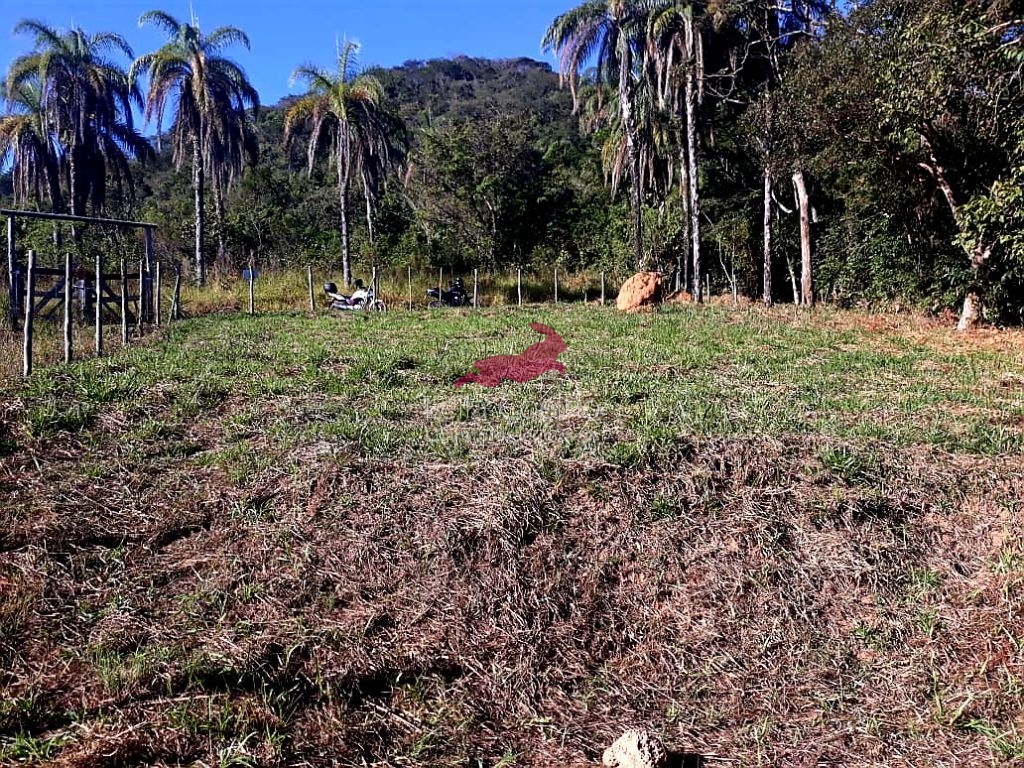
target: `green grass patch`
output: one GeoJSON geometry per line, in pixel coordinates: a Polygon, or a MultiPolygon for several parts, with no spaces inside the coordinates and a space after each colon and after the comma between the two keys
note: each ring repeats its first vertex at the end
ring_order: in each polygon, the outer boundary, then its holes
{"type": "Polygon", "coordinates": [[[160,421],[171,433],[212,413],[251,411],[254,419],[270,414],[288,429],[270,429],[275,438],[293,444],[305,438],[353,441],[368,455],[446,456],[456,460],[497,441],[508,451],[554,442],[570,423],[577,438],[566,449],[570,455],[599,456],[618,465],[634,465],[695,437],[822,435],[835,445],[822,450],[822,464],[840,480],[859,483],[872,472],[871,444],[938,446],[957,453],[998,454],[1021,450],[1024,407],[1016,390],[991,386],[1001,376],[1021,376],[1021,360],[968,350],[956,355],[891,343],[865,332],[798,327],[756,312],[683,307],[648,315],[622,316],[610,310],[566,306],[541,309],[310,316],[304,313],[213,315],[177,323],[157,342],[113,357],[39,372],[23,390],[27,426],[33,435],[92,430],[98,414],[118,409],[135,422],[160,421]],[[538,339],[526,326],[531,319],[550,323],[567,339],[566,376],[547,375],[527,385],[507,383],[495,389],[451,385],[481,357],[519,352],[538,339]]]}

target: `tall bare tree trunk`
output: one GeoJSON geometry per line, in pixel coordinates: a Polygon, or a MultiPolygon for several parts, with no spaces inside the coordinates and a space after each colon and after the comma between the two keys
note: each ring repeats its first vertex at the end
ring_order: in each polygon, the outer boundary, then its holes
{"type": "Polygon", "coordinates": [[[644,256],[642,238],[643,227],[642,218],[642,207],[640,162],[639,153],[634,146],[630,146],[630,171],[632,192],[631,193],[631,202],[633,211],[634,237],[634,256],[638,271],[643,271],[646,267],[646,260],[644,256]]]}
{"type": "Polygon", "coordinates": [[[634,230],[634,262],[639,270],[643,270],[645,266],[643,251],[642,222],[642,204],[639,148],[636,140],[633,113],[632,88],[630,81],[632,67],[627,55],[626,60],[619,63],[619,99],[622,124],[625,130],[630,167],[631,201],[634,230]]]}
{"type": "Polygon", "coordinates": [[[813,306],[815,302],[813,291],[812,266],[812,255],[810,209],[809,197],[807,191],[805,178],[803,171],[798,171],[793,174],[793,181],[796,187],[799,205],[801,252],[801,304],[808,306],[813,306]]]}
{"type": "Polygon", "coordinates": [[[974,276],[974,283],[967,291],[957,327],[958,332],[972,329],[978,326],[982,320],[984,309],[984,285],[993,248],[993,244],[982,239],[976,245],[971,255],[971,263],[974,276]]]}
{"type": "Polygon", "coordinates": [[[373,245],[375,238],[373,215],[374,211],[374,207],[373,202],[375,195],[371,193],[371,185],[367,176],[367,172],[363,170],[361,175],[365,202],[368,239],[369,244],[373,245]]]}
{"type": "MultiPolygon", "coordinates": [[[[983,284],[994,245],[981,238],[968,253],[974,275],[974,284],[968,288],[957,326],[957,331],[965,331],[976,327],[981,321],[984,309],[984,295],[983,284]]],[[[922,131],[919,135],[921,145],[927,155],[930,164],[921,164],[932,173],[950,209],[958,229],[963,233],[963,224],[955,193],[946,173],[944,166],[939,162],[936,152],[926,133],[922,131]]]]}
{"type": "Polygon", "coordinates": [[[369,244],[373,245],[375,237],[373,218],[373,208],[369,196],[366,197],[366,215],[368,238],[369,244]]]}
{"type": "Polygon", "coordinates": [[[206,276],[203,244],[205,231],[205,176],[199,134],[193,137],[193,177],[195,220],[195,254],[196,280],[199,285],[204,285],[206,276]]]}
{"type": "Polygon", "coordinates": [[[215,214],[218,244],[217,262],[223,264],[226,252],[225,217],[224,191],[220,182],[216,180],[213,186],[214,190],[215,214]]]}
{"type": "Polygon", "coordinates": [[[338,176],[341,234],[342,240],[343,278],[346,287],[350,286],[352,282],[351,262],[350,257],[348,211],[349,163],[347,161],[347,148],[339,147],[338,176]]]}
{"type": "Polygon", "coordinates": [[[685,83],[685,99],[689,193],[690,229],[693,267],[692,271],[693,293],[694,301],[699,302],[703,300],[700,241],[700,208],[698,184],[698,144],[696,124],[697,120],[696,114],[697,108],[696,100],[695,75],[691,67],[687,73],[685,83]]]}
{"type": "MultiPolygon", "coordinates": [[[[679,191],[680,199],[685,207],[685,213],[683,221],[683,242],[690,244],[689,195],[689,181],[688,164],[686,148],[683,144],[679,149],[680,173],[680,180],[679,191]]],[[[688,291],[690,287],[688,279],[688,268],[690,261],[690,253],[682,249],[678,254],[676,268],[677,272],[675,289],[688,291]]]]}
{"type": "Polygon", "coordinates": [[[787,254],[787,268],[790,280],[791,288],[793,296],[793,303],[798,306],[801,302],[800,292],[792,261],[787,254]]]}
{"type": "MultiPolygon", "coordinates": [[[[76,216],[81,215],[79,205],[80,200],[77,188],[80,182],[78,176],[77,158],[78,152],[76,143],[73,141],[68,153],[68,179],[70,210],[71,216],[76,216]]],[[[76,246],[79,244],[79,234],[77,222],[72,221],[70,225],[72,241],[76,246]]]]}
{"type": "Polygon", "coordinates": [[[773,302],[772,269],[772,260],[771,201],[772,183],[770,169],[766,163],[764,170],[764,178],[763,247],[763,302],[766,307],[771,307],[773,302]]]}

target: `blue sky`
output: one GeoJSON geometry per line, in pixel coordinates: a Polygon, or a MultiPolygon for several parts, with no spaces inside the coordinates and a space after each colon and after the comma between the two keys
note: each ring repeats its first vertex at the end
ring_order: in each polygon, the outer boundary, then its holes
{"type": "MultiPolygon", "coordinates": [[[[255,0],[193,0],[192,7],[203,30],[229,24],[246,30],[253,46],[250,53],[238,47],[230,53],[246,70],[266,105],[300,88],[289,88],[289,78],[295,67],[306,62],[332,67],[336,40],[347,37],[361,42],[361,64],[391,66],[410,60],[464,55],[497,58],[526,56],[555,63],[551,56],[540,53],[540,39],[551,20],[578,2],[574,0],[366,0],[309,0],[302,2],[255,0]]],[[[185,21],[191,16],[188,0],[47,0],[0,0],[0,66],[5,71],[12,60],[32,47],[29,38],[11,33],[17,21],[29,16],[58,27],[82,26],[86,31],[113,31],[124,35],[137,54],[154,49],[164,40],[154,27],[138,28],[138,16],[151,9],[161,9],[185,21]]]]}

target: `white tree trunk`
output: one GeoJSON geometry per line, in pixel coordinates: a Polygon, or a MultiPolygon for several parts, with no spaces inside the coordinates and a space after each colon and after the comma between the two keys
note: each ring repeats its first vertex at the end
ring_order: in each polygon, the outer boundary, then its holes
{"type": "Polygon", "coordinates": [[[773,302],[772,269],[772,236],[771,227],[772,183],[770,171],[766,163],[764,171],[764,187],[763,236],[763,302],[766,307],[771,307],[773,302]]]}
{"type": "Polygon", "coordinates": [[[812,271],[812,253],[810,219],[810,205],[803,171],[796,171],[793,176],[793,180],[796,187],[799,204],[801,251],[801,304],[811,307],[814,303],[812,271]]]}
{"type": "Polygon", "coordinates": [[[619,100],[621,121],[626,134],[631,190],[631,205],[633,217],[634,241],[634,260],[638,270],[643,271],[646,265],[643,250],[642,204],[640,164],[640,151],[635,133],[632,85],[630,81],[632,67],[628,54],[620,64],[619,83],[619,100]]]}
{"type": "Polygon", "coordinates": [[[967,293],[957,327],[957,331],[967,331],[977,327],[980,323],[983,309],[983,303],[981,295],[976,292],[972,291],[967,293]]]}
{"type": "Polygon", "coordinates": [[[800,292],[793,266],[792,260],[787,256],[786,260],[788,272],[790,279],[793,296],[793,303],[799,305],[801,302],[800,292]]]}
{"type": "Polygon", "coordinates": [[[194,255],[196,272],[195,276],[196,282],[200,285],[204,285],[206,274],[203,247],[205,224],[205,176],[199,136],[194,136],[193,141],[193,174],[195,226],[195,251],[194,255]]]}
{"type": "Polygon", "coordinates": [[[214,175],[214,192],[215,214],[216,221],[218,246],[217,258],[217,262],[223,268],[226,253],[225,212],[224,191],[219,179],[214,175]]]}
{"type": "Polygon", "coordinates": [[[984,283],[993,249],[993,243],[982,240],[975,247],[971,255],[972,268],[975,276],[975,284],[967,293],[957,327],[958,331],[965,331],[977,327],[981,322],[984,310],[984,295],[982,286],[984,283]]]}
{"type": "Polygon", "coordinates": [[[347,289],[351,284],[352,278],[349,239],[348,206],[349,169],[348,154],[344,147],[339,147],[339,159],[337,165],[339,201],[340,207],[340,231],[342,242],[343,281],[347,289]]]}
{"type": "Polygon", "coordinates": [[[692,269],[693,296],[694,302],[701,302],[703,298],[700,241],[700,207],[698,183],[698,145],[696,119],[697,106],[696,101],[695,73],[691,70],[686,74],[685,91],[685,101],[688,165],[690,226],[693,271],[692,269]]]}

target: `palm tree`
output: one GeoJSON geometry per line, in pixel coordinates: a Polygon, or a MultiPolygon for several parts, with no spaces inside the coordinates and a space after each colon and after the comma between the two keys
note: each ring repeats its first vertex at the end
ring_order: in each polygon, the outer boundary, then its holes
{"type": "Polygon", "coordinates": [[[142,107],[141,93],[123,68],[108,58],[110,52],[121,53],[130,59],[134,54],[122,36],[111,33],[88,34],[80,28],[62,31],[35,20],[24,20],[15,27],[15,33],[32,34],[35,39],[34,50],[13,61],[7,79],[7,98],[25,89],[38,88],[38,100],[46,121],[62,146],[71,211],[72,215],[82,215],[90,200],[94,209],[102,211],[105,205],[108,173],[120,184],[132,184],[128,165],[130,158],[145,158],[151,148],[133,126],[132,107],[142,107]]]}
{"type": "Polygon", "coordinates": [[[37,79],[26,79],[7,96],[8,114],[0,117],[0,168],[10,166],[15,204],[32,198],[37,207],[41,206],[44,192],[49,199],[51,210],[59,212],[65,207],[60,185],[59,170],[61,160],[59,143],[43,109],[41,89],[37,79]]]}
{"type": "Polygon", "coordinates": [[[357,58],[358,44],[347,40],[337,53],[337,70],[333,73],[312,65],[301,66],[293,72],[292,81],[304,81],[310,90],[290,107],[285,118],[285,141],[292,141],[299,126],[308,124],[311,132],[308,141],[308,172],[312,172],[318,151],[323,146],[327,147],[329,161],[336,168],[340,210],[340,230],[342,241],[343,279],[347,286],[351,283],[351,262],[349,248],[348,196],[353,176],[359,175],[367,198],[368,222],[372,233],[372,198],[385,170],[392,162],[394,148],[391,140],[395,127],[393,119],[385,107],[383,86],[376,77],[359,71],[357,58]]]}
{"type": "Polygon", "coordinates": [[[677,113],[682,100],[686,141],[679,144],[682,176],[687,181],[687,203],[691,241],[692,273],[692,294],[695,301],[702,301],[700,232],[698,109],[702,94],[704,62],[702,35],[695,18],[697,10],[692,2],[684,0],[661,0],[649,18],[648,39],[649,46],[648,73],[656,81],[662,106],[670,106],[677,113]]]}
{"type": "Polygon", "coordinates": [[[171,128],[173,159],[179,170],[187,156],[191,155],[195,216],[195,256],[196,280],[201,284],[205,282],[205,261],[203,248],[205,231],[205,182],[208,162],[218,154],[215,144],[224,141],[225,133],[220,130],[226,115],[242,115],[248,109],[259,110],[259,98],[240,65],[221,55],[224,48],[238,43],[248,50],[251,45],[245,33],[234,27],[220,27],[204,37],[195,18],[185,25],[163,11],[150,11],[140,17],[139,25],[154,24],[166,33],[168,42],[156,51],[139,57],[132,66],[131,73],[133,77],[143,71],[148,75],[149,83],[145,115],[147,121],[156,118],[158,133],[162,130],[163,119],[170,101],[174,112],[171,128]]]}
{"type": "Polygon", "coordinates": [[[391,168],[399,166],[405,161],[408,144],[408,138],[404,124],[399,116],[382,104],[378,123],[380,130],[376,131],[370,142],[362,147],[356,158],[366,206],[367,233],[369,243],[373,245],[375,233],[373,217],[384,188],[388,172],[391,168]]]}
{"type": "Polygon", "coordinates": [[[642,152],[640,140],[642,117],[637,115],[637,93],[642,71],[649,14],[655,4],[654,0],[587,0],[579,6],[557,17],[548,28],[542,42],[545,50],[554,50],[559,59],[561,76],[568,80],[578,110],[577,88],[580,73],[596,55],[596,81],[615,87],[618,100],[619,120],[625,140],[632,194],[631,199],[634,221],[634,238],[635,260],[640,269],[645,265],[642,244],[642,152]]]}
{"type": "MultiPolygon", "coordinates": [[[[654,101],[648,81],[643,80],[638,83],[634,96],[638,118],[635,142],[639,152],[640,190],[642,199],[653,193],[657,199],[663,198],[671,185],[676,171],[672,153],[678,139],[671,115],[654,101]]],[[[629,172],[630,155],[628,143],[621,121],[617,94],[600,85],[589,84],[580,92],[586,94],[581,111],[581,128],[588,133],[601,132],[603,136],[601,147],[602,170],[614,196],[622,185],[624,176],[629,172]]]]}
{"type": "Polygon", "coordinates": [[[210,169],[214,196],[214,211],[218,242],[217,258],[222,261],[226,251],[224,198],[227,191],[241,175],[245,166],[255,164],[259,151],[258,140],[253,127],[251,118],[244,110],[223,112],[214,116],[210,124],[210,136],[205,149],[204,165],[210,169]]]}

